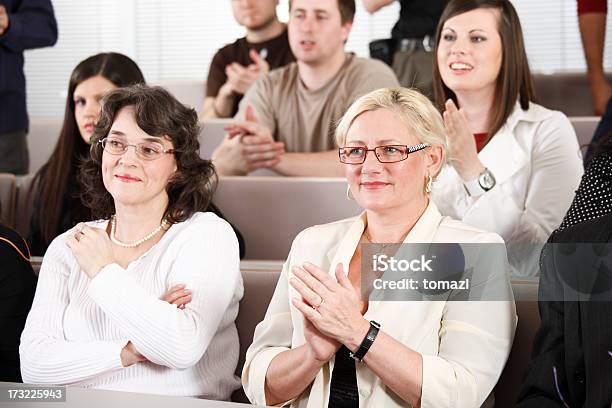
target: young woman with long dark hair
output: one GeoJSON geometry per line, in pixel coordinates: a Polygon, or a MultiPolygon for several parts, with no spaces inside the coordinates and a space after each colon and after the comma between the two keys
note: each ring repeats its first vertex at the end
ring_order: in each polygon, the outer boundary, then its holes
{"type": "Polygon", "coordinates": [[[43,255],[51,241],[58,235],[80,222],[90,220],[90,214],[78,197],[76,177],[81,159],[89,153],[89,141],[100,112],[100,101],[103,95],[116,88],[145,82],[144,76],[135,62],[125,55],[110,52],[93,55],[80,62],[72,72],[69,82],[63,123],[57,144],[50,158],[36,174],[33,182],[34,206],[28,240],[30,244],[33,255],[43,255]]]}

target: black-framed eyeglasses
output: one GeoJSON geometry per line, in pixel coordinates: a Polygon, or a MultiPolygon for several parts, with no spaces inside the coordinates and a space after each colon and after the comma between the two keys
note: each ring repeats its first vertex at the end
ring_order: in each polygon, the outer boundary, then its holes
{"type": "Polygon", "coordinates": [[[166,149],[159,143],[148,141],[150,142],[145,142],[134,145],[129,144],[119,138],[107,137],[100,140],[99,142],[104,150],[110,154],[115,155],[121,155],[125,153],[130,146],[134,148],[137,156],[145,160],[154,160],[158,159],[165,154],[175,153],[175,149],[166,149]]]}
{"type": "Polygon", "coordinates": [[[422,143],[414,146],[400,145],[387,145],[377,146],[372,149],[368,149],[365,147],[359,146],[343,147],[339,148],[339,154],[340,162],[347,164],[360,164],[364,163],[368,152],[373,151],[379,162],[384,163],[392,163],[405,160],[410,154],[424,149],[430,146],[430,144],[422,143]]]}

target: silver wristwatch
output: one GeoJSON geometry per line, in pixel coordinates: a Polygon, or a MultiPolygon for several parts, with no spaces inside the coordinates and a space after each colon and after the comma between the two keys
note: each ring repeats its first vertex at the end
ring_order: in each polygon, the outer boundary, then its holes
{"type": "Polygon", "coordinates": [[[485,168],[485,169],[476,179],[466,182],[464,182],[464,186],[468,195],[473,197],[481,195],[492,189],[496,184],[495,177],[489,169],[485,168]]]}

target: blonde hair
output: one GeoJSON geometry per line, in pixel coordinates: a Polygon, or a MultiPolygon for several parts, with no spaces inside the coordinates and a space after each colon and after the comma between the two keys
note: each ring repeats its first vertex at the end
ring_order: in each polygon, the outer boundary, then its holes
{"type": "Polygon", "coordinates": [[[337,145],[341,147],[345,145],[348,130],[356,118],[363,113],[380,109],[387,109],[393,112],[405,125],[410,133],[415,135],[420,142],[435,146],[441,146],[443,151],[442,166],[446,162],[448,143],[442,118],[439,112],[428,98],[416,90],[398,87],[400,88],[382,88],[371,92],[358,98],[349,108],[337,124],[335,138],[337,145]]]}

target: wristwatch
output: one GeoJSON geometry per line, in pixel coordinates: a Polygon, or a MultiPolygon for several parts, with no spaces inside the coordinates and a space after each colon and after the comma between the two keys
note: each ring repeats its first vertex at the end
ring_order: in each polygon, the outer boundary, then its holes
{"type": "Polygon", "coordinates": [[[355,353],[350,352],[348,355],[357,361],[362,361],[375,339],[378,333],[380,328],[380,324],[372,320],[370,323],[370,328],[368,332],[360,345],[358,349],[355,353]]]}
{"type": "Polygon", "coordinates": [[[496,184],[496,180],[494,176],[491,171],[486,167],[485,170],[475,179],[464,183],[464,187],[469,196],[475,197],[483,194],[492,189],[496,184]]]}

